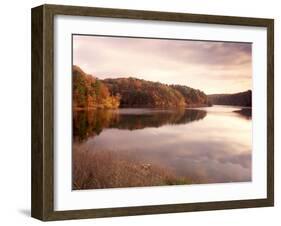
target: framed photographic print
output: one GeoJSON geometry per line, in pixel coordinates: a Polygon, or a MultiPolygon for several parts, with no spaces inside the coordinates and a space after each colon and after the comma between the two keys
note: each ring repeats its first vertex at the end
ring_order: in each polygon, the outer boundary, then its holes
{"type": "Polygon", "coordinates": [[[45,221],[52,220],[74,219],[210,210],[274,206],[274,201],[274,23],[273,19],[250,18],[131,10],[52,5],[43,5],[32,9],[32,216],[45,221]]]}

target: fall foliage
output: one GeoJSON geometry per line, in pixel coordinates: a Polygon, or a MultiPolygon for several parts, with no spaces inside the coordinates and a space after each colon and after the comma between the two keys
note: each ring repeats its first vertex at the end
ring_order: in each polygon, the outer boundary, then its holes
{"type": "Polygon", "coordinates": [[[203,92],[199,90],[194,89],[186,86],[178,85],[173,85],[169,86],[171,87],[181,93],[181,94],[184,98],[185,104],[188,106],[211,106],[211,102],[208,99],[207,95],[203,92]]]}
{"type": "Polygon", "coordinates": [[[185,106],[184,98],[181,93],[167,85],[156,82],[147,81],[135,78],[129,77],[131,78],[106,79],[104,81],[105,83],[114,95],[119,94],[121,97],[120,106],[125,107],[180,107],[185,106]]]}
{"type": "Polygon", "coordinates": [[[173,107],[206,106],[210,105],[207,96],[204,92],[186,86],[174,85],[168,85],[157,82],[153,82],[130,77],[126,78],[108,79],[102,80],[87,74],[77,66],[73,66],[73,106],[75,109],[96,108],[118,108],[119,106],[124,107],[151,107],[168,108],[173,107]]]}
{"type": "Polygon", "coordinates": [[[73,108],[77,109],[82,108],[80,109],[91,108],[118,108],[119,104],[119,99],[120,99],[118,95],[114,96],[110,95],[110,93],[106,85],[101,81],[99,79],[85,73],[77,66],[73,66],[73,108]]]}

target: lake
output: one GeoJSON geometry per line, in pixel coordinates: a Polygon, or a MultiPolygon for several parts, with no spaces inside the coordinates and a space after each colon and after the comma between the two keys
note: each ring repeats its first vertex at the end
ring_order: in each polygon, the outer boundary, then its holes
{"type": "MultiPolygon", "coordinates": [[[[154,165],[173,173],[177,178],[188,178],[191,184],[200,183],[211,183],[242,182],[251,181],[252,145],[252,130],[251,109],[231,106],[222,106],[217,105],[210,107],[186,109],[158,109],[122,108],[114,110],[73,111],[73,146],[75,150],[87,150],[88,153],[94,153],[98,151],[104,152],[109,151],[118,156],[126,156],[126,160],[142,164],[142,168],[146,169],[154,165]]],[[[101,166],[105,172],[107,168],[113,161],[111,157],[109,163],[106,162],[101,166]]],[[[105,185],[102,187],[118,187],[117,185],[105,185]]],[[[112,180],[113,176],[108,176],[108,180],[112,180]]],[[[125,169],[119,173],[124,174],[125,169]]],[[[131,186],[128,181],[127,186],[131,186]]],[[[77,158],[76,161],[82,161],[77,158]]],[[[86,167],[83,171],[87,171],[86,167]]],[[[119,187],[123,187],[121,183],[119,187]]]]}

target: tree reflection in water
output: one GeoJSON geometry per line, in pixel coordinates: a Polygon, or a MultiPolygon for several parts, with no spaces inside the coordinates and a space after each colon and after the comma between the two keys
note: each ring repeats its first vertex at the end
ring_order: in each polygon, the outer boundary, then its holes
{"type": "Polygon", "coordinates": [[[104,128],[116,128],[126,130],[130,130],[143,129],[149,127],[153,127],[157,128],[167,124],[172,125],[185,124],[203,119],[206,116],[207,112],[203,110],[191,109],[173,109],[169,110],[149,109],[120,109],[116,110],[96,109],[97,110],[81,111],[73,111],[73,135],[74,141],[85,141],[89,137],[97,135],[101,133],[104,128]]]}

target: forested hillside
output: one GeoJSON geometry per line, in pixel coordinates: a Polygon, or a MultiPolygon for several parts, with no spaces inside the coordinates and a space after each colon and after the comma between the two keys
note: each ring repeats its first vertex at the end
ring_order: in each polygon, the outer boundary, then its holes
{"type": "Polygon", "coordinates": [[[209,100],[214,104],[221,105],[229,105],[240,106],[244,106],[251,107],[252,105],[252,91],[250,90],[247,91],[233,94],[216,94],[208,95],[209,100]]]}
{"type": "Polygon", "coordinates": [[[75,66],[73,68],[73,108],[107,108],[128,107],[157,107],[161,108],[178,107],[193,107],[210,106],[207,95],[203,92],[186,86],[176,85],[168,85],[157,82],[153,82],[135,78],[121,78],[101,80],[85,73],[79,67],[75,66]]]}
{"type": "Polygon", "coordinates": [[[166,85],[159,83],[142,80],[134,78],[120,78],[116,79],[109,79],[103,80],[108,87],[111,92],[115,95],[119,94],[121,97],[120,106],[125,107],[176,107],[185,106],[184,98],[181,93],[174,89],[166,85]]]}
{"type": "Polygon", "coordinates": [[[176,90],[182,94],[185,100],[185,104],[188,106],[211,106],[211,102],[208,99],[207,95],[203,92],[199,90],[194,89],[186,86],[178,85],[171,85],[172,88],[176,90]]]}
{"type": "Polygon", "coordinates": [[[190,88],[186,86],[172,85],[168,85],[157,82],[153,82],[135,78],[128,78],[108,79],[102,80],[108,87],[114,96],[118,94],[121,96],[120,105],[122,107],[177,107],[200,106],[208,106],[208,101],[207,96],[201,91],[190,88]]]}
{"type": "Polygon", "coordinates": [[[84,72],[77,66],[73,66],[73,85],[72,89],[73,101],[73,109],[98,108],[118,108],[120,101],[120,96],[112,96],[109,91],[106,85],[102,81],[97,78],[95,78],[91,75],[89,75],[84,72]]]}

